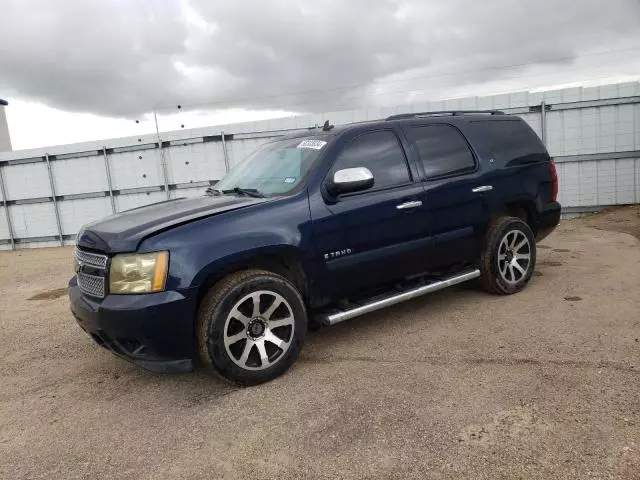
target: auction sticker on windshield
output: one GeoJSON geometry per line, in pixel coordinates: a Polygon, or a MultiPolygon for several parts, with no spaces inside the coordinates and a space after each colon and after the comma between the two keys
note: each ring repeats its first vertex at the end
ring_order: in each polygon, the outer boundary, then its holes
{"type": "Polygon", "coordinates": [[[308,148],[312,149],[319,150],[327,143],[326,141],[309,139],[308,140],[304,140],[297,145],[297,148],[308,148]]]}

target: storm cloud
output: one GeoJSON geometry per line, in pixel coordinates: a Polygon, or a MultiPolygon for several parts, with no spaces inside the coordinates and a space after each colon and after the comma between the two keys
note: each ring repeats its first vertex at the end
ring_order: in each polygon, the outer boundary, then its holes
{"type": "Polygon", "coordinates": [[[629,73],[630,60],[640,58],[640,0],[487,0],[483,1],[465,0],[269,0],[147,0],[3,0],[0,12],[0,96],[33,100],[67,111],[129,117],[164,106],[205,104],[210,108],[279,109],[293,111],[316,111],[401,101],[421,96],[455,94],[484,83],[537,75],[535,67],[550,67],[555,71],[576,72],[576,67],[609,65],[611,73],[629,73]]]}

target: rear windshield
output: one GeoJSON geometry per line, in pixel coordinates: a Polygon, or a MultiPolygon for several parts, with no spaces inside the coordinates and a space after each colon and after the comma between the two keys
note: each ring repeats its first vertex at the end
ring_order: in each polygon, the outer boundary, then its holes
{"type": "Polygon", "coordinates": [[[506,165],[543,161],[548,159],[548,155],[544,146],[533,130],[522,120],[511,119],[503,120],[479,121],[470,122],[474,129],[488,148],[492,155],[497,161],[506,165]]]}

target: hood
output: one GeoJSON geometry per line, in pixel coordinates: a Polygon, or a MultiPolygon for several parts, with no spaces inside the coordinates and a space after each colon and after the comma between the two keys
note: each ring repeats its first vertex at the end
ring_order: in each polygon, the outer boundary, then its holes
{"type": "Polygon", "coordinates": [[[153,204],[122,212],[91,223],[84,226],[78,234],[76,242],[79,246],[111,253],[135,251],[142,240],[150,236],[175,226],[227,211],[243,208],[271,200],[270,198],[254,198],[223,195],[225,196],[205,196],[194,198],[182,198],[153,204]]]}

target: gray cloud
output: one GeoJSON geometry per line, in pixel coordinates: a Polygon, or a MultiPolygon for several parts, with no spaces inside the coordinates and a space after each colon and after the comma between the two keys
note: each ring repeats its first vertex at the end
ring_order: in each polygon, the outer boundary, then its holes
{"type": "MultiPolygon", "coordinates": [[[[90,112],[110,116],[132,116],[159,106],[208,103],[218,108],[239,107],[315,111],[401,101],[417,90],[424,95],[451,94],[465,87],[530,75],[536,65],[552,65],[554,71],[567,71],[566,79],[574,81],[575,65],[600,67],[608,61],[608,71],[617,74],[629,71],[627,57],[639,58],[640,32],[640,2],[636,0],[544,0],[528,1],[498,0],[477,1],[469,0],[430,1],[416,0],[269,0],[181,0],[134,1],[130,0],[5,0],[0,19],[0,94],[36,100],[64,110],[90,112]],[[594,51],[624,50],[616,55],[592,55],[594,51]]],[[[544,78],[532,79],[530,84],[544,83],[544,78]]]]}

